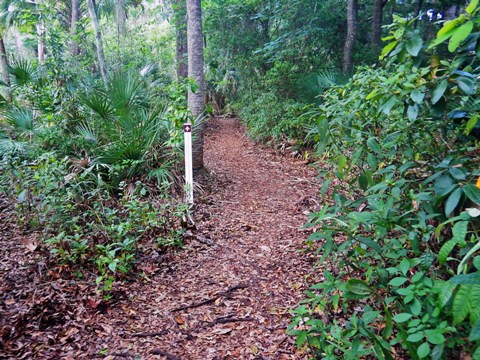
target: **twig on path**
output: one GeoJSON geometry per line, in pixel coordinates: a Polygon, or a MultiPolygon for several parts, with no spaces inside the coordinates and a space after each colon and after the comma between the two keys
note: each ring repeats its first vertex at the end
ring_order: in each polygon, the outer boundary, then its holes
{"type": "Polygon", "coordinates": [[[171,354],[167,352],[165,352],[159,349],[155,349],[151,350],[150,354],[155,355],[159,355],[164,356],[169,360],[181,360],[180,358],[175,355],[171,354]]]}
{"type": "Polygon", "coordinates": [[[234,318],[233,315],[228,315],[228,316],[216,318],[215,320],[207,324],[208,326],[212,326],[218,324],[223,324],[236,322],[240,322],[255,321],[255,319],[249,316],[248,316],[241,318],[234,318]]]}
{"type": "Polygon", "coordinates": [[[117,357],[134,358],[135,356],[135,354],[131,352],[127,351],[128,352],[124,352],[110,353],[111,356],[117,357]]]}
{"type": "Polygon", "coordinates": [[[173,309],[171,312],[176,312],[180,311],[199,307],[210,304],[214,302],[221,297],[230,297],[232,292],[239,289],[243,289],[248,288],[248,285],[244,284],[239,284],[229,288],[225,291],[217,293],[218,294],[213,297],[208,299],[200,302],[189,305],[188,305],[173,309]]]}
{"type": "Polygon", "coordinates": [[[166,330],[163,330],[159,332],[142,332],[138,333],[130,334],[131,337],[150,337],[161,336],[166,334],[170,331],[166,330]]]}
{"type": "Polygon", "coordinates": [[[215,243],[212,240],[205,237],[204,236],[196,235],[193,239],[203,244],[205,244],[211,246],[215,243]]]}

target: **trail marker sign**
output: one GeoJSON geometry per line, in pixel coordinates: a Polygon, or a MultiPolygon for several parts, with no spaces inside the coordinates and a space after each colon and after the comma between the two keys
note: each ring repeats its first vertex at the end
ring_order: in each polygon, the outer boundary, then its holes
{"type": "Polygon", "coordinates": [[[184,137],[185,159],[185,201],[189,204],[193,204],[193,180],[192,157],[192,123],[184,123],[184,137]]]}

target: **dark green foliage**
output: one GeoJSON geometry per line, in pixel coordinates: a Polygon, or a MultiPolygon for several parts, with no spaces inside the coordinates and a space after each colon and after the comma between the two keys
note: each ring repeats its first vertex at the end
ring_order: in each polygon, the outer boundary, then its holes
{"type": "MultiPolygon", "coordinates": [[[[453,54],[440,60],[438,54],[425,52],[424,42],[413,27],[414,21],[399,19],[391,28],[393,45],[387,45],[383,53],[388,64],[381,68],[364,68],[355,75],[347,85],[327,91],[322,97],[322,102],[315,114],[317,124],[308,135],[316,141],[320,157],[332,163],[332,171],[323,173],[325,184],[322,191],[325,201],[322,211],[312,214],[307,226],[315,230],[308,240],[309,247],[318,249],[324,281],[311,287],[306,298],[296,310],[289,332],[297,336],[298,347],[309,347],[316,358],[329,359],[357,358],[368,355],[381,359],[407,358],[412,359],[454,359],[470,353],[474,359],[480,354],[478,301],[480,285],[477,271],[480,266],[478,231],[480,196],[476,158],[478,140],[471,133],[473,119],[478,119],[478,110],[474,105],[478,92],[478,57],[465,49],[476,45],[477,37],[467,35],[459,47],[449,47],[453,54]]],[[[471,20],[478,27],[478,2],[472,2],[474,10],[463,19],[463,24],[471,20]]],[[[440,41],[430,48],[441,52],[440,41]]],[[[462,23],[457,22],[456,31],[463,32],[462,23]]]]}

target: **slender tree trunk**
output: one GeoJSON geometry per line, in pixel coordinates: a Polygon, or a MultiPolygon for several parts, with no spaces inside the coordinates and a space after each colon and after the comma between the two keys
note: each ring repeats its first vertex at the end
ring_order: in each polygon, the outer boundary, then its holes
{"type": "Polygon", "coordinates": [[[385,0],[374,0],[373,9],[372,32],[371,44],[374,49],[380,48],[381,43],[381,30],[383,19],[383,9],[385,4],[385,0]]]}
{"type": "Polygon", "coordinates": [[[343,70],[345,74],[352,70],[352,56],[353,50],[357,35],[358,21],[358,16],[357,12],[358,6],[357,0],[348,0],[347,15],[347,35],[344,47],[343,70]]]}
{"type": "Polygon", "coordinates": [[[124,0],[116,0],[115,2],[117,25],[117,31],[119,46],[121,42],[126,33],[126,17],[125,4],[124,0]]]}
{"type": "MultiPolygon", "coordinates": [[[[44,43],[45,25],[43,21],[43,20],[40,20],[38,24],[36,26],[37,35],[38,39],[37,46],[37,52],[38,60],[39,64],[43,64],[45,60],[45,41],[44,43]]],[[[38,11],[40,11],[40,9],[38,9],[39,5],[42,4],[43,0],[38,0],[37,5],[36,4],[38,11]]]]}
{"type": "Polygon", "coordinates": [[[5,47],[3,36],[0,36],[0,70],[2,78],[2,80],[6,85],[5,87],[6,89],[4,93],[5,95],[5,99],[10,103],[12,99],[11,94],[10,79],[8,69],[9,63],[8,65],[8,60],[5,47]]]}
{"type": "Polygon", "coordinates": [[[73,56],[77,56],[79,53],[79,46],[76,38],[78,34],[78,24],[80,17],[80,7],[79,0],[71,0],[71,17],[70,32],[72,39],[71,45],[70,49],[73,56]]]}
{"type": "Polygon", "coordinates": [[[103,45],[102,34],[101,35],[98,19],[96,12],[94,0],[87,0],[89,12],[94,30],[95,35],[96,43],[97,56],[100,70],[101,76],[106,86],[108,83],[108,75],[105,60],[103,45]]]}
{"type": "Polygon", "coordinates": [[[44,39],[45,29],[43,21],[36,25],[37,29],[38,42],[37,51],[39,64],[43,64],[45,60],[45,46],[44,39]]]}
{"type": "Polygon", "coordinates": [[[198,87],[196,92],[189,91],[188,96],[188,105],[190,110],[197,121],[195,122],[193,130],[194,139],[192,148],[193,156],[193,168],[200,171],[203,167],[203,143],[204,121],[198,121],[204,112],[205,106],[205,85],[204,62],[204,47],[202,27],[202,21],[201,0],[187,0],[187,25],[188,59],[188,73],[195,81],[198,87]]]}
{"type": "Polygon", "coordinates": [[[181,80],[180,79],[188,77],[188,57],[187,34],[187,17],[186,0],[172,0],[172,4],[174,12],[173,20],[176,32],[176,65],[177,79],[181,80]]]}
{"type": "Polygon", "coordinates": [[[419,0],[417,1],[416,18],[414,24],[414,28],[416,29],[418,25],[418,21],[421,14],[421,12],[424,0],[419,0]]]}

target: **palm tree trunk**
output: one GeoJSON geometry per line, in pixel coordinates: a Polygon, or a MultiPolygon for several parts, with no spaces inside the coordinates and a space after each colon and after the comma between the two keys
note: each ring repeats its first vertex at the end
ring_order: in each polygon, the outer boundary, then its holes
{"type": "Polygon", "coordinates": [[[347,15],[347,35],[344,47],[343,69],[344,75],[351,71],[353,65],[352,60],[353,49],[357,35],[358,21],[358,16],[357,12],[358,6],[357,0],[348,0],[347,15]]]}
{"type": "Polygon", "coordinates": [[[11,102],[12,98],[11,94],[10,79],[8,69],[9,65],[8,64],[8,60],[4,43],[3,36],[0,36],[0,70],[3,82],[4,82],[6,86],[5,87],[6,89],[4,93],[5,95],[5,99],[10,102],[11,102]]]}
{"type": "Polygon", "coordinates": [[[176,32],[176,65],[177,79],[188,78],[188,57],[187,34],[187,13],[186,4],[185,0],[172,0],[172,4],[174,13],[173,21],[176,32]]]}
{"type": "Polygon", "coordinates": [[[89,12],[94,30],[95,35],[96,43],[97,56],[100,70],[101,76],[106,86],[108,83],[108,75],[105,60],[103,45],[102,34],[101,35],[98,19],[96,12],[94,0],[87,0],[89,12]]]}
{"type": "Polygon", "coordinates": [[[204,62],[204,54],[203,50],[204,46],[202,27],[202,21],[201,0],[187,0],[187,31],[188,53],[188,73],[195,81],[198,87],[195,92],[189,91],[188,96],[188,106],[194,117],[197,120],[194,125],[193,132],[194,138],[192,146],[193,160],[193,169],[200,170],[203,168],[203,144],[204,122],[198,121],[204,112],[205,106],[205,85],[204,62]]]}
{"type": "Polygon", "coordinates": [[[78,24],[80,17],[80,7],[79,0],[72,0],[71,3],[71,17],[70,32],[72,39],[70,50],[73,56],[77,56],[79,53],[79,48],[78,43],[76,38],[78,34],[78,24]]]}

